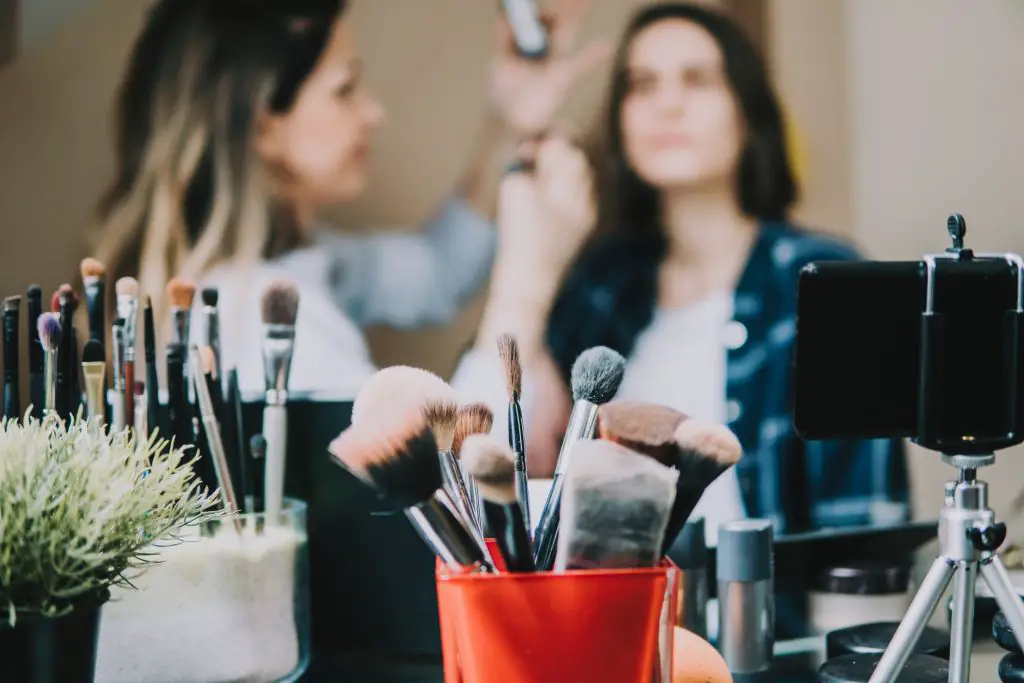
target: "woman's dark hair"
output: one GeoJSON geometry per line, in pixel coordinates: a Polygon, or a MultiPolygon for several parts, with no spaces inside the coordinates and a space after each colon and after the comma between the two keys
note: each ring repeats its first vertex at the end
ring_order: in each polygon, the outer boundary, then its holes
{"type": "Polygon", "coordinates": [[[567,276],[549,321],[547,340],[555,361],[567,379],[576,355],[593,345],[607,345],[628,356],[640,334],[651,322],[658,293],[658,268],[666,252],[659,191],[639,177],[629,165],[624,148],[621,121],[622,106],[628,91],[628,55],[634,39],[649,26],[667,20],[685,20],[700,26],[712,36],[723,55],[725,75],[743,118],[746,136],[736,175],[736,196],[739,208],[747,215],[763,221],[784,219],[798,192],[789,162],[782,113],[761,55],[736,23],[711,9],[689,3],[658,3],[639,10],[627,27],[615,57],[607,105],[596,131],[597,139],[591,151],[596,176],[598,223],[596,233],[567,276]]]}
{"type": "Polygon", "coordinates": [[[116,178],[98,204],[99,232],[94,254],[107,265],[108,277],[138,276],[143,294],[151,296],[159,317],[165,282],[174,275],[194,280],[218,260],[235,257],[253,259],[286,250],[298,242],[298,231],[288,211],[271,205],[259,180],[262,169],[252,143],[261,112],[287,113],[327,46],[337,19],[345,10],[346,0],[156,0],[133,47],[118,93],[115,115],[116,178]]]}

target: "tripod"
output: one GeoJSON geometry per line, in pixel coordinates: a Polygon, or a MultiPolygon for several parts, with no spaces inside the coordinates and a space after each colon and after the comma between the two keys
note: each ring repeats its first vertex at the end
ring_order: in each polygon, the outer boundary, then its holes
{"type": "Polygon", "coordinates": [[[946,484],[944,505],[939,520],[940,555],[933,563],[868,683],[894,683],[909,658],[934,610],[938,606],[949,583],[953,581],[953,600],[949,670],[949,683],[969,683],[976,584],[979,572],[1024,647],[1024,604],[1018,596],[996,551],[1006,538],[1006,525],[995,520],[995,514],[988,506],[988,484],[977,479],[977,470],[995,463],[995,455],[990,453],[983,455],[943,455],[943,461],[957,469],[959,478],[946,484]]]}

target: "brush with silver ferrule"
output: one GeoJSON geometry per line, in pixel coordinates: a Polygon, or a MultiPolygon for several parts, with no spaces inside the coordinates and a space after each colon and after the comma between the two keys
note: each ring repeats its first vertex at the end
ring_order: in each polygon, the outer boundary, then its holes
{"type": "Polygon", "coordinates": [[[86,342],[83,349],[81,366],[85,385],[86,405],[86,414],[88,419],[98,421],[101,425],[105,420],[105,405],[104,396],[106,385],[106,358],[103,346],[97,339],[91,339],[86,342]]]}
{"type": "Polygon", "coordinates": [[[207,444],[212,458],[217,481],[225,509],[230,513],[237,513],[240,509],[225,448],[223,442],[213,400],[207,384],[199,348],[193,344],[189,351],[189,367],[191,368],[192,380],[198,401],[201,419],[205,430],[207,444]]]}
{"type": "Polygon", "coordinates": [[[458,408],[455,399],[436,398],[428,401],[424,409],[426,419],[431,428],[439,450],[439,456],[442,472],[443,485],[470,526],[483,539],[482,524],[475,514],[461,470],[453,449],[458,408]]]}
{"type": "MultiPolygon", "coordinates": [[[[190,331],[191,311],[196,290],[196,284],[180,278],[171,278],[166,287],[166,292],[170,305],[171,327],[171,344],[180,344],[187,349],[190,342],[190,331]]],[[[183,368],[183,382],[190,400],[192,396],[190,377],[186,350],[186,359],[183,368]]]]}
{"type": "Polygon", "coordinates": [[[111,426],[114,431],[120,431],[130,423],[126,415],[126,403],[125,396],[128,390],[124,369],[127,345],[126,347],[125,321],[119,317],[112,325],[113,352],[112,365],[112,388],[110,392],[111,426]]]}
{"type": "Polygon", "coordinates": [[[598,346],[585,351],[575,360],[571,373],[571,385],[574,403],[555,469],[553,481],[535,533],[534,558],[538,570],[545,571],[553,568],[557,551],[562,490],[564,475],[571,463],[572,446],[578,441],[594,438],[597,426],[598,407],[612,399],[620,386],[624,375],[625,359],[618,353],[606,347],[598,346]]]}
{"type": "Polygon", "coordinates": [[[509,399],[508,420],[508,443],[514,454],[514,464],[516,496],[523,513],[527,528],[531,529],[529,494],[525,448],[524,425],[520,400],[522,387],[522,368],[518,344],[513,335],[505,334],[499,337],[497,341],[499,357],[509,399]]]}
{"type": "Polygon", "coordinates": [[[331,443],[329,450],[337,461],[356,477],[373,487],[388,501],[404,509],[407,517],[428,546],[449,566],[487,572],[495,571],[489,556],[474,537],[443,487],[437,444],[422,412],[413,409],[390,421],[387,429],[371,424],[353,424],[331,443]]]}
{"type": "Polygon", "coordinates": [[[106,269],[104,264],[94,258],[88,257],[80,261],[80,273],[82,278],[88,319],[89,339],[100,341],[100,345],[105,345],[106,332],[105,327],[105,275],[106,269]]]}
{"type": "Polygon", "coordinates": [[[480,403],[475,403],[459,407],[456,417],[456,423],[452,450],[459,463],[474,515],[478,523],[482,528],[485,515],[483,503],[475,478],[468,472],[462,457],[462,447],[469,436],[480,434],[489,434],[492,430],[494,414],[487,405],[480,403]]]}
{"type": "Polygon", "coordinates": [[[59,349],[62,333],[61,325],[57,313],[42,313],[37,320],[37,328],[40,342],[44,355],[44,397],[43,412],[44,416],[57,413],[56,399],[57,391],[57,379],[59,364],[59,349]]]}
{"type": "Polygon", "coordinates": [[[214,377],[221,386],[222,397],[226,395],[226,384],[223,369],[221,363],[221,352],[218,302],[219,298],[218,290],[214,288],[205,288],[200,292],[202,305],[201,312],[204,330],[203,339],[206,346],[212,348],[214,364],[214,377]]]}
{"type": "Polygon", "coordinates": [[[299,293],[294,283],[284,280],[276,280],[268,285],[262,294],[261,307],[263,328],[262,347],[265,381],[265,404],[263,418],[263,434],[267,442],[264,500],[267,524],[277,524],[283,503],[287,440],[287,416],[286,412],[289,376],[295,341],[295,328],[299,304],[299,293]]]}
{"type": "Polygon", "coordinates": [[[124,411],[126,424],[135,425],[135,385],[137,346],[138,298],[138,283],[136,279],[131,277],[122,277],[115,282],[117,317],[124,321],[124,344],[123,367],[124,380],[126,387],[124,394],[124,411]]]}

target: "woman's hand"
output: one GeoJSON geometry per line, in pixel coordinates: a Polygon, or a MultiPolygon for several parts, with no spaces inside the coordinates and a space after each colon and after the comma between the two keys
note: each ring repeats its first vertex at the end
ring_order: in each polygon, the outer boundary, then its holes
{"type": "Polygon", "coordinates": [[[587,9],[588,0],[556,0],[554,10],[545,16],[545,23],[549,31],[549,54],[542,60],[527,60],[517,53],[511,28],[504,16],[500,18],[496,50],[491,69],[491,104],[501,119],[522,139],[535,138],[547,132],[571,85],[581,76],[606,59],[610,52],[610,45],[596,40],[580,50],[573,50],[574,39],[587,9]]]}
{"type": "Polygon", "coordinates": [[[595,226],[595,212],[592,176],[588,162],[581,150],[562,138],[548,138],[536,145],[534,173],[517,172],[506,175],[500,189],[497,220],[499,236],[498,252],[492,278],[490,295],[479,337],[491,344],[496,335],[504,333],[516,334],[526,355],[539,348],[548,315],[564,273],[595,226]]]}

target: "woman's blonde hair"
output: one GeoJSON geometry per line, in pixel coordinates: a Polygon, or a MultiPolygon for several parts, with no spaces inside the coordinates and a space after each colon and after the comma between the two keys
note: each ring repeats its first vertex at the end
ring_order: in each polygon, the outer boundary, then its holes
{"type": "Polygon", "coordinates": [[[137,276],[141,294],[152,298],[156,320],[164,320],[167,307],[163,287],[172,276],[196,281],[215,264],[227,260],[252,261],[284,251],[297,243],[297,233],[285,207],[274,207],[265,186],[265,172],[252,143],[260,113],[287,113],[304,81],[314,68],[330,36],[333,24],[344,8],[344,0],[157,0],[135,45],[119,91],[116,118],[117,177],[100,201],[94,255],[106,264],[109,277],[137,276]]]}

